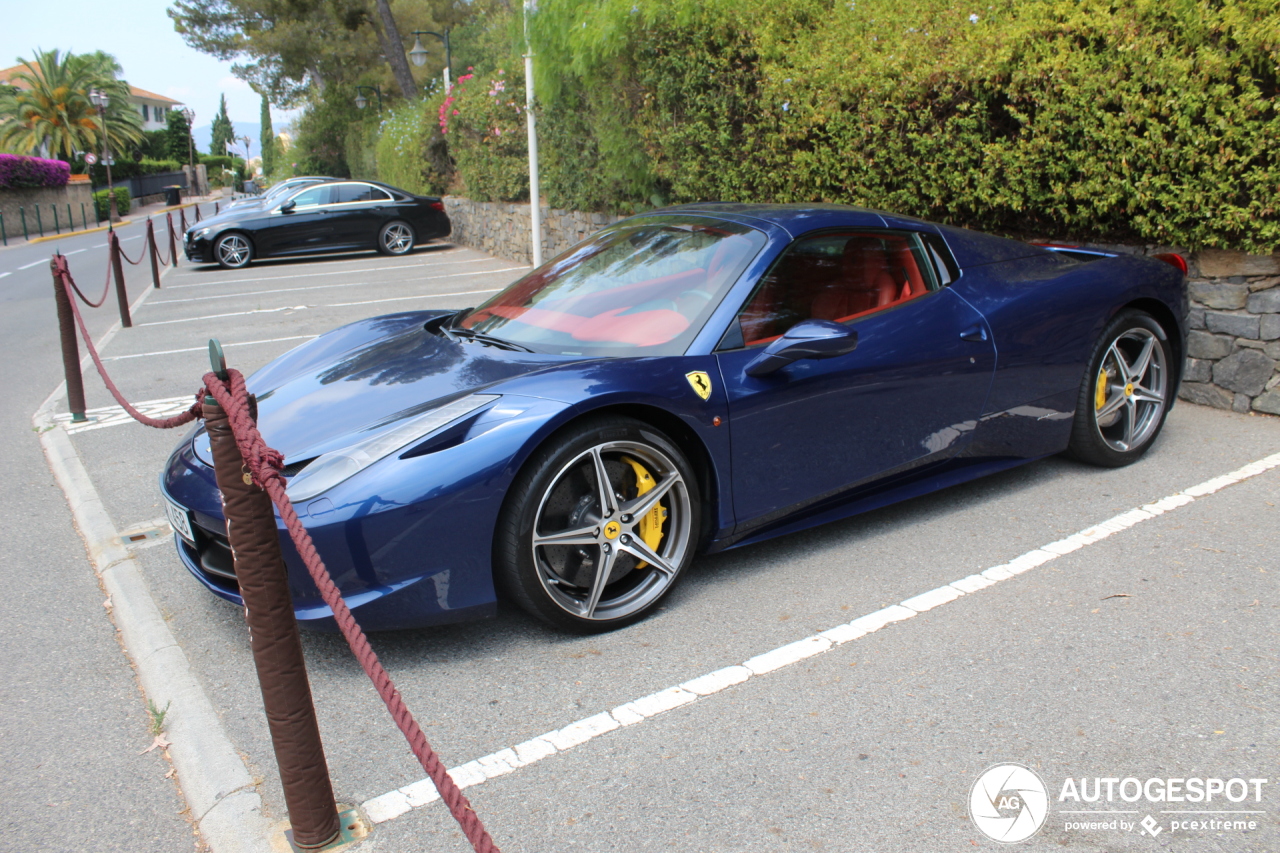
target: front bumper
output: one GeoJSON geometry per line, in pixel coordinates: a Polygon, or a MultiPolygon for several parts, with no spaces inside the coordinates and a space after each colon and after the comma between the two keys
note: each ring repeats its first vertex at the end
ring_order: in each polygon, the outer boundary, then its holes
{"type": "Polygon", "coordinates": [[[200,263],[213,263],[212,252],[212,244],[205,238],[192,238],[188,235],[184,234],[182,246],[185,255],[188,261],[200,263]]]}

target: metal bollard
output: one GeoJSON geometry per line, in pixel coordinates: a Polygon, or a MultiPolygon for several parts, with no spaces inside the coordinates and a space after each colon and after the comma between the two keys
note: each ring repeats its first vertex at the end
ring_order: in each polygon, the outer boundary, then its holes
{"type": "Polygon", "coordinates": [[[129,329],[132,325],[129,310],[127,291],[123,271],[118,237],[114,231],[109,231],[109,251],[121,320],[122,327],[129,329]]]}
{"type": "Polygon", "coordinates": [[[82,223],[84,230],[88,230],[86,211],[84,202],[80,202],[80,207],[82,215],[82,223]]]}
{"type": "Polygon", "coordinates": [[[44,235],[42,221],[38,203],[35,207],[39,234],[42,238],[44,235]]]}
{"type": "Polygon", "coordinates": [[[176,252],[176,242],[173,219],[171,212],[166,213],[168,228],[168,235],[171,263],[175,268],[178,264],[178,260],[176,252]]]}
{"type": "Polygon", "coordinates": [[[194,210],[194,219],[195,223],[199,223],[202,219],[198,202],[193,206],[194,210]]]}
{"type": "Polygon", "coordinates": [[[71,206],[69,202],[66,202],[66,208],[69,232],[74,232],[74,219],[71,206]]]}
{"type": "Polygon", "coordinates": [[[3,214],[4,213],[0,212],[0,241],[5,246],[7,246],[7,234],[5,230],[3,214]]]}
{"type": "Polygon", "coordinates": [[[220,212],[220,208],[219,204],[216,200],[215,203],[215,216],[219,214],[220,212]]]}
{"type": "Polygon", "coordinates": [[[150,260],[154,288],[160,289],[160,280],[157,255],[158,251],[155,240],[154,227],[152,220],[148,216],[146,228],[147,228],[146,239],[150,260]]]}
{"type": "MultiPolygon", "coordinates": [[[[320,848],[337,839],[341,828],[316,717],[271,499],[247,474],[227,416],[211,396],[204,397],[203,409],[234,562],[234,569],[245,606],[245,617],[295,845],[301,848],[320,848]]],[[[251,398],[251,412],[256,417],[256,406],[251,398]]]]}
{"type": "Polygon", "coordinates": [[[20,206],[19,209],[23,230],[24,240],[30,240],[29,233],[25,216],[25,208],[20,206]]]}
{"type": "Polygon", "coordinates": [[[58,212],[56,204],[51,204],[51,207],[53,214],[55,226],[55,234],[60,234],[60,228],[58,212]]]}
{"type": "Polygon", "coordinates": [[[73,423],[82,423],[88,420],[85,414],[86,408],[75,324],[70,298],[63,283],[55,273],[53,279],[55,294],[55,302],[58,319],[68,403],[73,423]]]}

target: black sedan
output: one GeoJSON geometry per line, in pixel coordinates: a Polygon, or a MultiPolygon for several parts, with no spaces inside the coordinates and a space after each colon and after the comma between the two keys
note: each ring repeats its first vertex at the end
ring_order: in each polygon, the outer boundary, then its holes
{"type": "Polygon", "coordinates": [[[255,258],[328,252],[375,249],[385,254],[400,255],[410,252],[416,244],[447,236],[452,229],[440,198],[418,196],[374,181],[334,181],[305,187],[268,205],[233,209],[192,226],[183,237],[186,257],[193,262],[216,263],[227,269],[243,268],[255,258]]]}
{"type": "Polygon", "coordinates": [[[288,179],[269,188],[260,195],[247,196],[233,201],[226,205],[226,209],[240,208],[251,205],[269,205],[294,192],[306,186],[336,180],[330,177],[318,176],[301,176],[288,179]]]}

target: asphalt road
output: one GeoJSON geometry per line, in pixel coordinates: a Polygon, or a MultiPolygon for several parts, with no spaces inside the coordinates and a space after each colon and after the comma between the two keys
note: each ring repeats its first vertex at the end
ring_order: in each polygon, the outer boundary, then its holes
{"type": "MultiPolygon", "coordinates": [[[[194,840],[179,791],[165,775],[169,768],[160,753],[138,755],[150,742],[148,719],[131,667],[103,605],[104,597],[72,522],[65,498],[55,485],[32,428],[31,414],[63,378],[48,261],[55,249],[68,255],[87,290],[100,288],[106,256],[104,232],[0,250],[0,362],[3,366],[0,460],[6,487],[0,491],[0,515],[7,533],[0,540],[0,572],[7,592],[0,601],[0,656],[5,662],[0,688],[0,780],[4,793],[0,851],[193,850],[194,840]]],[[[119,230],[126,251],[136,255],[143,226],[131,225],[119,230]]],[[[116,318],[101,310],[88,319],[95,336],[103,334],[116,318]]],[[[131,298],[140,294],[150,277],[127,272],[131,298]]]]}
{"type": "MultiPolygon", "coordinates": [[[[1044,830],[1017,849],[1280,851],[1277,674],[1280,472],[1277,467],[995,585],[800,662],[599,737],[467,791],[504,851],[756,850],[925,851],[996,848],[967,817],[970,786],[985,767],[1005,760],[1039,772],[1054,799],[1044,830]],[[1266,777],[1253,831],[1175,831],[1159,806],[1112,804],[1131,823],[1151,812],[1162,832],[1070,829],[1057,793],[1067,777],[1266,777]]],[[[372,642],[447,765],[454,767],[895,604],[1280,451],[1280,419],[1221,412],[1179,403],[1153,452],[1131,468],[1105,472],[1056,457],[836,524],[700,560],[661,610],[642,624],[597,638],[560,635],[506,607],[490,622],[376,636],[372,642]]],[[[104,354],[124,393],[136,401],[190,394],[207,365],[203,341],[218,335],[232,365],[248,372],[309,336],[351,319],[408,307],[471,305],[524,270],[476,252],[440,245],[399,260],[347,255],[316,263],[267,262],[235,273],[182,266],[138,309],[135,328],[114,337],[104,354]]],[[[5,601],[4,628],[31,622],[54,649],[29,671],[38,697],[2,725],[34,746],[58,743],[55,708],[113,671],[117,689],[94,709],[78,753],[85,766],[109,759],[112,730],[125,742],[114,787],[85,783],[65,797],[133,813],[157,841],[127,849],[170,849],[183,829],[154,757],[134,755],[146,744],[145,717],[65,512],[31,440],[28,477],[44,504],[6,492],[4,517],[31,524],[33,535],[3,544],[7,572],[26,579],[34,564],[66,566],[40,593],[5,601]]],[[[137,551],[156,600],[254,774],[273,818],[284,815],[240,612],[203,592],[162,541],[137,551]]],[[[335,788],[344,803],[367,803],[423,776],[340,637],[305,635],[304,642],[335,788]]],[[[72,435],[118,529],[147,529],[163,516],[154,479],[177,436],[124,424],[72,435]]],[[[438,801],[378,824],[362,849],[386,852],[466,848],[438,801]]],[[[55,813],[15,840],[58,835],[57,843],[12,849],[76,849],[95,823],[55,813]]],[[[47,337],[47,365],[4,422],[17,429],[57,380],[56,341],[47,337]]],[[[6,748],[6,790],[32,786],[30,765],[10,765],[6,748]]],[[[12,661],[33,647],[10,629],[2,642],[12,661]]],[[[42,787],[25,796],[17,813],[36,814],[42,787]]],[[[110,402],[90,375],[90,407],[110,402]]],[[[25,330],[43,323],[34,295],[25,330]]]]}

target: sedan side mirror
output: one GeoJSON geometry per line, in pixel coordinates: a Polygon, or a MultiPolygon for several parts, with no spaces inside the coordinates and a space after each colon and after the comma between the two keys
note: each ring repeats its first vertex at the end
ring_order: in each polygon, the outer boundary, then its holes
{"type": "Polygon", "coordinates": [[[292,199],[288,201],[281,205],[280,210],[281,213],[291,213],[296,206],[296,201],[292,199]]]}
{"type": "Polygon", "coordinates": [[[770,374],[798,360],[831,358],[852,352],[858,345],[858,333],[846,326],[826,320],[809,319],[799,322],[770,344],[745,367],[745,374],[752,376],[762,376],[770,374]]]}

